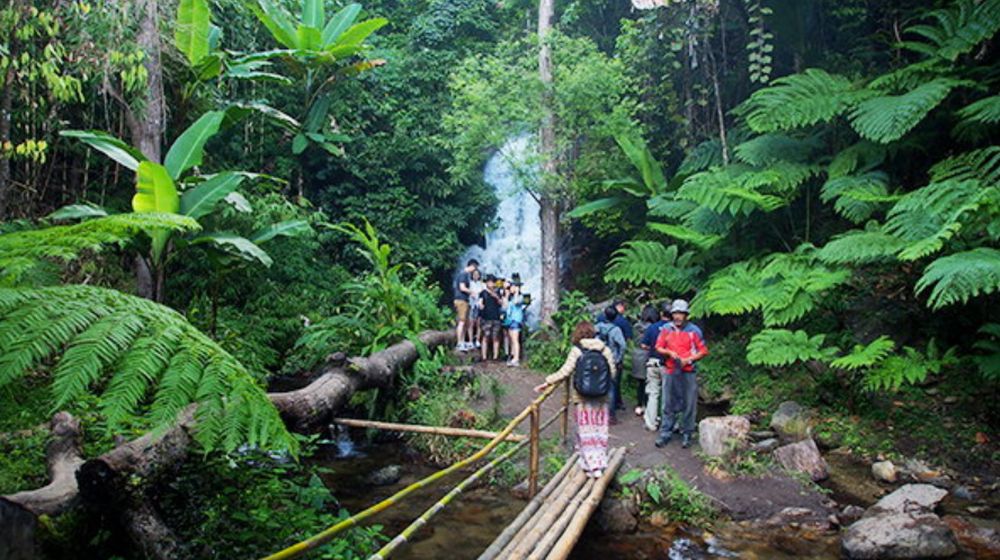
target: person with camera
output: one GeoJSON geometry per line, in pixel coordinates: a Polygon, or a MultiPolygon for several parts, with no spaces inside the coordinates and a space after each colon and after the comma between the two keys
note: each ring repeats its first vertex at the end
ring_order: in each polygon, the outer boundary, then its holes
{"type": "Polygon", "coordinates": [[[512,282],[509,293],[505,299],[506,304],[505,309],[505,322],[510,350],[507,365],[514,367],[519,366],[521,357],[521,331],[523,327],[525,318],[524,311],[525,304],[521,292],[522,283],[518,282],[512,282]]]}
{"type": "Polygon", "coordinates": [[[501,320],[501,313],[503,305],[502,298],[497,291],[497,280],[493,275],[488,275],[483,289],[480,294],[480,320],[482,333],[481,356],[483,361],[487,361],[491,345],[492,349],[493,360],[498,360],[500,351],[502,329],[501,320]]]}

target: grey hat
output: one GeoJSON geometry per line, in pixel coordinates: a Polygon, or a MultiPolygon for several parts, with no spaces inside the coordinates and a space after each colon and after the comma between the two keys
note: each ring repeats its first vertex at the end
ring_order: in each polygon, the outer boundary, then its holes
{"type": "Polygon", "coordinates": [[[687,301],[682,299],[677,299],[672,302],[670,309],[670,313],[681,313],[690,314],[689,306],[687,301]]]}

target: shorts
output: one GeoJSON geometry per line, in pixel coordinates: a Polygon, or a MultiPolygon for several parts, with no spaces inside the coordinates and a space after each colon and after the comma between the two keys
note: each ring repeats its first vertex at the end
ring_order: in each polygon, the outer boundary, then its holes
{"type": "Polygon", "coordinates": [[[510,321],[505,327],[511,330],[520,330],[522,327],[522,323],[518,321],[510,321]]]}
{"type": "Polygon", "coordinates": [[[461,322],[466,321],[469,313],[469,301],[457,299],[453,301],[456,312],[456,319],[461,322]]]}
{"type": "Polygon", "coordinates": [[[484,339],[499,339],[501,335],[502,329],[501,321],[496,320],[484,320],[481,327],[484,339]]]}

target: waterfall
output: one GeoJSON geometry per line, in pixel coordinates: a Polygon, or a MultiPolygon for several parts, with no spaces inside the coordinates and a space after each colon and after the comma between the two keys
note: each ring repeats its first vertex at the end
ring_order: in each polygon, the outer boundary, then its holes
{"type": "Polygon", "coordinates": [[[495,221],[496,227],[486,233],[485,248],[477,245],[469,246],[463,255],[458,266],[463,267],[470,257],[478,260],[483,277],[490,274],[509,279],[515,273],[519,273],[523,283],[522,292],[531,295],[531,304],[528,310],[527,323],[534,328],[538,323],[541,295],[541,232],[539,206],[537,202],[525,188],[525,181],[537,181],[537,169],[533,152],[535,148],[532,135],[523,135],[509,139],[500,150],[489,159],[484,170],[484,181],[493,187],[499,202],[495,221]]]}

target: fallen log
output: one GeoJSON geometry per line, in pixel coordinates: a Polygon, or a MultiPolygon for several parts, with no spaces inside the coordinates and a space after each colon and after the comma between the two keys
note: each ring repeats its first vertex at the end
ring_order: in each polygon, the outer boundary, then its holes
{"type": "Polygon", "coordinates": [[[34,535],[38,515],[58,515],[75,503],[78,495],[78,490],[75,472],[83,462],[81,454],[81,429],[79,420],[66,412],[60,412],[54,415],[49,425],[52,438],[47,447],[47,460],[50,483],[39,489],[20,492],[0,497],[0,558],[34,558],[34,535]]]}

